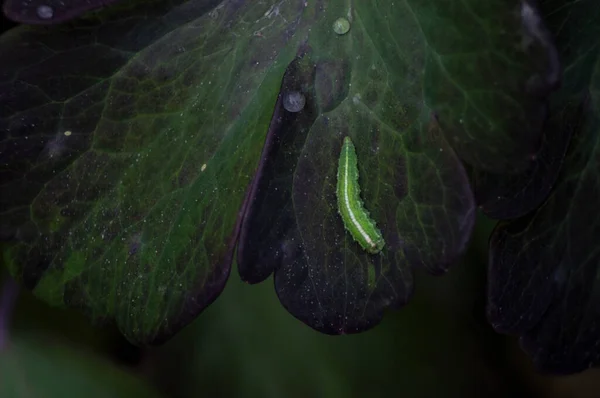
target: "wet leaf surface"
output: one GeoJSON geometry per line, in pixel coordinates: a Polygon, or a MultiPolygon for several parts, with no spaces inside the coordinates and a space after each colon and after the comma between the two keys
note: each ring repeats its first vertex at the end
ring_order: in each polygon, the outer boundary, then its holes
{"type": "Polygon", "coordinates": [[[218,296],[226,282],[240,232],[238,259],[243,280],[258,282],[274,271],[277,294],[286,309],[309,325],[326,333],[352,333],[376,325],[386,307],[399,307],[409,300],[413,287],[412,267],[423,267],[433,273],[443,273],[460,255],[469,239],[475,215],[473,196],[460,158],[475,168],[499,173],[526,168],[540,143],[547,95],[556,81],[554,53],[535,11],[518,0],[466,1],[450,9],[448,1],[241,1],[117,1],[110,7],[52,27],[20,27],[1,36],[0,53],[9,55],[0,66],[0,147],[1,225],[4,256],[13,276],[49,303],[79,308],[94,319],[114,321],[130,340],[139,344],[163,342],[187,324],[218,296]],[[357,149],[364,204],[384,233],[387,249],[377,258],[366,254],[346,235],[334,204],[336,165],[344,134],[352,137],[357,149]],[[290,89],[300,92],[306,101],[299,111],[288,112],[282,102],[290,89]],[[350,22],[350,30],[342,35],[333,32],[333,22],[342,16],[350,22]]]}
{"type": "Polygon", "coordinates": [[[579,131],[584,110],[585,104],[581,99],[567,102],[561,97],[561,93],[557,93],[554,97],[553,115],[546,121],[542,144],[531,165],[525,172],[514,174],[495,174],[475,169],[471,173],[471,180],[477,204],[486,215],[495,219],[513,219],[524,216],[539,207],[548,196],[557,179],[573,134],[579,131]]]}

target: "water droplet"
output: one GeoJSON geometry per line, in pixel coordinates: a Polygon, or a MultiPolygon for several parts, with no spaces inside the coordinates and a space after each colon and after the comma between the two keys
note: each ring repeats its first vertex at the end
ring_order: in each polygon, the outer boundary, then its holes
{"type": "Polygon", "coordinates": [[[53,18],[54,12],[53,8],[47,5],[41,5],[36,8],[37,16],[41,19],[45,19],[45,20],[53,18]]]}
{"type": "Polygon", "coordinates": [[[335,33],[339,35],[343,35],[347,33],[350,29],[350,24],[348,20],[344,18],[338,18],[333,24],[333,29],[335,33]]]}
{"type": "Polygon", "coordinates": [[[294,90],[293,92],[289,92],[284,95],[283,104],[285,109],[290,112],[300,112],[304,108],[306,100],[303,94],[294,90]]]}

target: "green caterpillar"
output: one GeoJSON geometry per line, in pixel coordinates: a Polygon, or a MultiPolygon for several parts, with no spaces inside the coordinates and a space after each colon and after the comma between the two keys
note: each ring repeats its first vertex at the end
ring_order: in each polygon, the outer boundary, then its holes
{"type": "Polygon", "coordinates": [[[344,140],[339,160],[337,180],[337,196],[338,210],[342,218],[345,227],[356,241],[369,253],[375,254],[381,251],[385,244],[382,234],[376,226],[375,222],[370,218],[367,210],[363,207],[363,203],[360,197],[360,188],[358,182],[358,164],[357,157],[354,145],[348,135],[344,140]]]}

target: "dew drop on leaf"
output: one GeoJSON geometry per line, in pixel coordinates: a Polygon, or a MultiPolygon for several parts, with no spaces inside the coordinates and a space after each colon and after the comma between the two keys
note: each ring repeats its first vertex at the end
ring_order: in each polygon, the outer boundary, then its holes
{"type": "Polygon", "coordinates": [[[39,5],[36,10],[37,16],[41,19],[45,19],[45,20],[53,18],[54,12],[53,8],[47,5],[39,5]]]}
{"type": "Polygon", "coordinates": [[[344,18],[338,18],[333,24],[333,29],[335,33],[339,35],[343,35],[347,33],[350,29],[350,24],[348,20],[344,18]]]}
{"type": "Polygon", "coordinates": [[[302,93],[296,91],[292,91],[285,94],[283,100],[283,105],[286,110],[290,112],[300,112],[304,108],[306,100],[302,93]]]}

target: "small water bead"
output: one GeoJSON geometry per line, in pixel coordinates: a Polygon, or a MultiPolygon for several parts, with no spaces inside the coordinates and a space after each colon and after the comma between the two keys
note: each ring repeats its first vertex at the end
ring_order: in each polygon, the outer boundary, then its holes
{"type": "Polygon", "coordinates": [[[333,24],[333,29],[335,33],[339,35],[343,35],[347,33],[350,29],[350,24],[348,20],[344,18],[338,18],[333,24]]]}
{"type": "Polygon", "coordinates": [[[41,19],[47,20],[53,18],[54,12],[53,8],[47,5],[39,5],[36,10],[37,16],[41,19]]]}
{"type": "Polygon", "coordinates": [[[285,94],[283,100],[283,105],[286,110],[293,113],[300,112],[304,108],[306,101],[305,96],[301,93],[297,91],[293,91],[285,94]]]}

